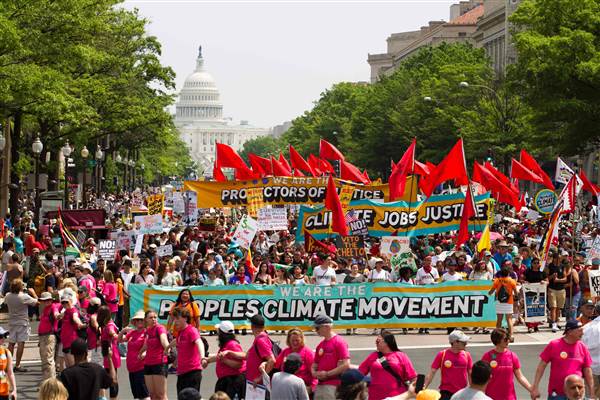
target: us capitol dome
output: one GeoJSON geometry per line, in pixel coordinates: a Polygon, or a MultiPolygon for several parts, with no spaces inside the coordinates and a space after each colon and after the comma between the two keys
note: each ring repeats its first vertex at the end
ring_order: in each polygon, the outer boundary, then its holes
{"type": "Polygon", "coordinates": [[[269,129],[250,126],[247,121],[241,121],[239,125],[230,124],[231,120],[223,117],[223,106],[220,100],[220,94],[212,75],[205,70],[201,47],[200,46],[194,72],[187,77],[180,93],[176,104],[175,125],[182,139],[190,149],[191,156],[197,163],[204,176],[212,177],[212,169],[215,158],[215,142],[228,144],[237,151],[241,150],[245,142],[270,133],[269,129]]]}

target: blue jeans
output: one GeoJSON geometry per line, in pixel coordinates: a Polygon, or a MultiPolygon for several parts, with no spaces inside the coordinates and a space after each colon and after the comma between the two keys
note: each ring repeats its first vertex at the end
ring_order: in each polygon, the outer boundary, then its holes
{"type": "Polygon", "coordinates": [[[579,292],[575,294],[571,297],[570,301],[569,303],[569,298],[568,295],[566,301],[565,306],[565,313],[567,320],[572,320],[576,319],[578,313],[579,305],[582,294],[580,290],[579,292]]]}

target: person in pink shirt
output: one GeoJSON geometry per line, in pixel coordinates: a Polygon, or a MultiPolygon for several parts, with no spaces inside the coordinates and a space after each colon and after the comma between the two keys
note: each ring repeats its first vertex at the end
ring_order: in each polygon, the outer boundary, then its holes
{"type": "Polygon", "coordinates": [[[426,376],[424,384],[424,388],[428,387],[437,371],[441,368],[441,381],[440,386],[441,400],[449,400],[453,394],[469,385],[469,379],[473,363],[471,356],[465,349],[470,338],[460,330],[453,330],[449,336],[449,340],[451,347],[442,351],[437,354],[432,363],[430,372],[426,376]]]}
{"type": "Polygon", "coordinates": [[[240,399],[245,398],[245,392],[246,380],[244,374],[246,370],[246,354],[235,337],[235,328],[232,322],[228,321],[224,321],[215,325],[218,335],[218,342],[219,348],[218,353],[202,360],[204,369],[209,363],[216,362],[216,369],[217,380],[214,391],[216,392],[221,391],[226,393],[232,399],[236,397],[240,399]]]}
{"type": "Polygon", "coordinates": [[[185,308],[176,308],[172,313],[174,320],[174,326],[178,333],[177,337],[170,344],[171,347],[176,346],[178,355],[177,364],[177,393],[181,392],[184,388],[193,388],[199,391],[202,379],[202,362],[205,352],[204,346],[197,329],[191,324],[192,320],[192,316],[189,310],[185,308]]]}
{"type": "Polygon", "coordinates": [[[167,400],[167,358],[164,351],[169,347],[166,327],[158,323],[158,318],[157,313],[153,310],[149,310],[145,312],[146,334],[146,339],[138,354],[139,359],[144,359],[144,376],[146,385],[153,400],[167,400]]]}
{"type": "Polygon", "coordinates": [[[77,337],[77,330],[85,327],[80,318],[79,317],[79,312],[77,308],[74,304],[76,301],[74,294],[71,292],[65,292],[61,298],[61,304],[63,308],[63,312],[58,316],[62,321],[62,325],[60,331],[60,338],[63,350],[66,368],[74,365],[74,359],[70,351],[70,345],[77,337]]]}
{"type": "Polygon", "coordinates": [[[60,313],[61,304],[53,301],[52,295],[48,292],[43,292],[38,299],[41,305],[42,311],[38,328],[40,358],[42,365],[42,378],[45,379],[56,376],[56,370],[54,358],[55,354],[56,338],[55,333],[58,332],[58,317],[60,313]]]}
{"type": "Polygon", "coordinates": [[[117,285],[114,281],[114,277],[111,270],[107,269],[103,275],[105,283],[103,288],[102,293],[105,299],[107,305],[111,312],[113,321],[115,319],[117,314],[119,301],[117,285]]]}
{"type": "Polygon", "coordinates": [[[370,373],[371,379],[369,387],[369,400],[380,400],[402,394],[408,390],[407,382],[411,382],[416,380],[417,375],[410,360],[407,355],[399,350],[394,336],[388,331],[382,330],[376,339],[376,347],[377,351],[370,354],[360,365],[358,369],[364,376],[370,373]]]}
{"type": "Polygon", "coordinates": [[[144,361],[138,357],[139,352],[143,345],[146,339],[146,331],[144,325],[144,311],[140,310],[131,318],[131,323],[133,327],[126,327],[119,333],[118,340],[122,343],[127,343],[127,347],[126,366],[128,371],[130,386],[133,398],[138,399],[147,399],[149,395],[144,379],[144,361]]]}
{"type": "Polygon", "coordinates": [[[565,395],[564,390],[564,382],[566,377],[573,374],[581,376],[584,378],[586,385],[586,392],[589,396],[593,396],[594,392],[594,388],[593,377],[591,368],[592,360],[589,352],[584,343],[580,340],[583,334],[583,326],[581,322],[576,320],[571,320],[566,323],[563,337],[550,341],[540,355],[540,361],[536,370],[534,382],[532,386],[531,395],[532,399],[540,398],[539,388],[539,384],[547,365],[551,363],[550,376],[548,383],[548,390],[549,398],[565,395]]]}
{"type": "Polygon", "coordinates": [[[488,362],[492,370],[492,374],[485,391],[486,395],[495,400],[517,400],[514,384],[513,375],[517,380],[527,391],[531,392],[531,386],[527,379],[522,373],[519,359],[516,354],[509,350],[510,336],[507,330],[500,328],[496,328],[491,334],[491,340],[495,348],[487,352],[482,356],[482,360],[488,362]]]}
{"type": "Polygon", "coordinates": [[[90,297],[88,292],[88,288],[86,286],[80,285],[78,288],[78,302],[81,309],[87,309],[89,305],[90,297]]]}
{"type": "Polygon", "coordinates": [[[265,329],[265,321],[262,315],[257,314],[250,317],[251,329],[254,336],[254,341],[247,352],[246,371],[246,379],[257,384],[263,384],[261,368],[268,374],[272,369],[275,363],[275,358],[272,351],[272,343],[265,329]]]}
{"type": "Polygon", "coordinates": [[[93,272],[92,268],[89,263],[85,263],[76,267],[76,271],[77,285],[87,287],[89,296],[91,297],[95,297],[96,282],[95,281],[91,274],[93,272]]]}
{"type": "Polygon", "coordinates": [[[314,321],[315,330],[323,339],[316,348],[314,361],[311,368],[312,376],[319,380],[314,392],[314,400],[336,400],[336,389],[340,382],[340,375],[345,371],[350,368],[350,357],[347,342],[333,331],[333,320],[329,317],[325,315],[318,315],[314,321]]]}
{"type": "Polygon", "coordinates": [[[101,306],[98,310],[97,319],[100,330],[100,337],[104,368],[112,379],[112,383],[109,389],[110,399],[117,399],[118,395],[119,387],[117,379],[117,370],[121,365],[121,359],[118,347],[118,329],[111,317],[111,310],[106,306],[101,306]]]}
{"type": "Polygon", "coordinates": [[[282,371],[285,360],[289,354],[296,353],[301,356],[302,363],[299,369],[294,374],[304,380],[307,389],[307,393],[310,395],[313,391],[318,381],[312,376],[311,369],[314,359],[314,352],[305,345],[303,332],[299,329],[291,329],[288,333],[286,343],[288,347],[283,350],[278,356],[275,363],[275,369],[282,371]]]}

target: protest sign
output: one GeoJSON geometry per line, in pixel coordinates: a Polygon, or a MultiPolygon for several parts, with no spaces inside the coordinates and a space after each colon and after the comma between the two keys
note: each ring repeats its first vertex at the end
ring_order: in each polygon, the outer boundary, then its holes
{"type": "Polygon", "coordinates": [[[98,245],[98,252],[99,258],[103,259],[107,261],[111,261],[115,258],[117,247],[117,241],[110,239],[106,239],[102,240],[99,240],[98,245]]]}
{"type": "Polygon", "coordinates": [[[86,233],[81,230],[77,230],[76,233],[76,237],[77,243],[81,248],[85,242],[86,238],[86,233]]]}
{"type": "Polygon", "coordinates": [[[591,246],[587,252],[587,261],[591,264],[592,260],[595,258],[600,258],[600,236],[596,236],[593,240],[591,246]]]}
{"type": "Polygon", "coordinates": [[[241,219],[236,229],[232,238],[232,241],[238,244],[243,248],[249,248],[256,233],[258,229],[258,224],[256,220],[245,214],[241,219]]]}
{"type": "Polygon", "coordinates": [[[592,298],[600,296],[600,270],[588,270],[589,281],[590,293],[592,298]]]}
{"type": "Polygon", "coordinates": [[[146,198],[148,211],[148,215],[162,214],[164,206],[164,195],[162,194],[153,194],[155,195],[151,195],[146,198]]]}
{"type": "Polygon", "coordinates": [[[185,210],[185,204],[183,194],[182,192],[174,192],[173,195],[173,204],[172,208],[174,214],[180,215],[184,214],[185,210]]]}
{"type": "Polygon", "coordinates": [[[162,233],[163,229],[163,225],[162,214],[156,214],[154,215],[149,215],[135,216],[134,221],[135,229],[141,234],[158,234],[162,233]]]}
{"type": "Polygon", "coordinates": [[[157,247],[157,249],[156,254],[160,257],[173,255],[173,248],[171,244],[167,245],[165,245],[157,247]]]}
{"type": "Polygon", "coordinates": [[[338,257],[347,258],[352,258],[365,257],[364,241],[361,236],[344,236],[346,237],[337,236],[336,239],[337,253],[338,257]]]}
{"type": "Polygon", "coordinates": [[[258,230],[287,230],[288,228],[287,210],[284,208],[263,208],[258,211],[258,230]]]}
{"type": "Polygon", "coordinates": [[[247,191],[247,206],[246,206],[248,213],[251,217],[256,218],[260,209],[264,207],[265,205],[263,201],[263,193],[262,195],[263,189],[261,188],[248,188],[247,191]]]}
{"type": "Polygon", "coordinates": [[[140,254],[142,250],[143,241],[144,235],[137,235],[135,243],[134,254],[140,254]]]}
{"type": "MultiPolygon", "coordinates": [[[[324,202],[328,178],[324,177],[272,177],[245,181],[212,182],[200,181],[184,181],[184,190],[192,190],[198,193],[198,208],[204,208],[213,207],[217,208],[247,205],[247,189],[252,188],[262,188],[262,201],[266,205],[311,204],[320,204],[324,202]]],[[[363,185],[336,179],[336,184],[339,190],[343,184],[354,187],[354,192],[351,200],[371,199],[385,201],[389,200],[389,184],[379,184],[363,185]]],[[[400,200],[416,202],[417,186],[417,178],[408,177],[404,196],[400,200]],[[411,184],[415,190],[410,190],[411,184]]]]}
{"type": "Polygon", "coordinates": [[[111,232],[109,236],[112,239],[116,240],[116,250],[129,250],[134,246],[133,238],[137,232],[133,231],[119,231],[117,232],[111,232]]]}
{"type": "Polygon", "coordinates": [[[140,267],[141,261],[140,259],[133,259],[131,260],[132,264],[131,271],[132,273],[137,275],[140,271],[140,267]]]}
{"type": "Polygon", "coordinates": [[[365,220],[357,217],[355,211],[352,209],[348,209],[345,214],[346,221],[350,230],[352,236],[368,236],[368,228],[365,220]]]}
{"type": "Polygon", "coordinates": [[[540,213],[545,215],[549,214],[553,211],[556,204],[558,198],[555,192],[551,190],[547,189],[542,189],[535,194],[534,199],[534,206],[536,210],[540,213]]]}
{"type": "Polygon", "coordinates": [[[524,294],[525,306],[525,322],[546,322],[546,282],[541,283],[525,283],[521,286],[524,294]]]}
{"type": "MultiPolygon", "coordinates": [[[[369,231],[369,235],[377,237],[388,236],[397,230],[399,236],[416,236],[447,232],[459,229],[465,195],[460,193],[446,195],[432,196],[427,200],[422,202],[409,204],[404,202],[380,203],[370,200],[351,201],[351,206],[357,215],[357,217],[365,220],[369,231]]],[[[306,231],[318,238],[328,237],[331,218],[331,212],[322,206],[316,207],[301,206],[298,218],[298,228],[296,232],[296,241],[301,242],[306,231]]],[[[476,217],[469,220],[469,231],[482,231],[487,223],[491,202],[488,194],[475,197],[476,205],[476,217]]]]}
{"type": "Polygon", "coordinates": [[[408,237],[390,236],[385,236],[381,238],[380,252],[382,255],[393,256],[397,254],[410,252],[410,240],[408,237]]]}
{"type": "Polygon", "coordinates": [[[184,206],[184,215],[183,222],[187,225],[195,225],[198,221],[197,195],[197,193],[190,191],[186,191],[183,196],[184,206]]]}
{"type": "MultiPolygon", "coordinates": [[[[201,326],[210,329],[220,321],[229,320],[238,328],[248,327],[248,317],[255,314],[262,314],[271,330],[285,330],[297,327],[306,330],[312,330],[315,316],[321,314],[330,316],[335,322],[337,329],[364,328],[442,328],[455,326],[472,327],[495,327],[496,317],[493,296],[488,295],[492,282],[480,281],[456,281],[430,285],[415,286],[396,283],[343,284],[331,286],[304,285],[300,286],[282,285],[194,286],[189,287],[199,307],[201,326]]],[[[148,286],[143,284],[130,284],[130,316],[139,310],[158,309],[159,322],[165,323],[181,288],[177,287],[148,286]]]]}
{"type": "Polygon", "coordinates": [[[566,185],[575,173],[574,170],[559,157],[557,159],[555,174],[555,181],[566,185]]]}
{"type": "Polygon", "coordinates": [[[349,205],[352,200],[353,195],[354,191],[354,187],[350,185],[344,183],[339,191],[339,198],[344,214],[345,215],[348,209],[349,205]]]}

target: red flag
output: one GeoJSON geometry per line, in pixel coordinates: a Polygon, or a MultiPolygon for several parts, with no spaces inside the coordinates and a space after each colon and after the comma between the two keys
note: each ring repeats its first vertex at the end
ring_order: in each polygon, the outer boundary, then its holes
{"type": "Polygon", "coordinates": [[[344,155],[332,144],[321,138],[320,142],[319,153],[319,157],[323,159],[341,160],[345,159],[344,155]]]}
{"type": "Polygon", "coordinates": [[[302,171],[298,169],[294,169],[293,174],[294,177],[304,177],[306,176],[302,171]]]}
{"type": "Polygon", "coordinates": [[[290,165],[282,153],[280,152],[279,158],[279,162],[289,171],[291,172],[292,169],[290,165]]]}
{"type": "Polygon", "coordinates": [[[488,161],[486,161],[483,167],[493,174],[494,178],[495,177],[506,186],[514,191],[518,194],[519,192],[518,184],[513,180],[512,180],[502,173],[497,169],[488,161]]]}
{"type": "Polygon", "coordinates": [[[459,231],[456,240],[456,246],[458,247],[462,244],[467,243],[469,236],[469,231],[468,224],[470,218],[476,215],[475,210],[475,205],[470,183],[468,184],[465,199],[463,206],[462,214],[459,231]]]}
{"type": "Polygon", "coordinates": [[[348,236],[348,229],[346,224],[345,217],[339,197],[337,191],[336,185],[332,175],[329,176],[326,192],[325,205],[327,209],[331,210],[331,224],[332,230],[338,233],[342,236],[348,236]]]}
{"type": "Polygon", "coordinates": [[[270,159],[266,158],[256,155],[252,153],[249,153],[248,156],[253,171],[258,174],[262,177],[272,175],[272,169],[270,159]]]}
{"type": "Polygon", "coordinates": [[[521,163],[513,158],[512,157],[511,164],[511,178],[516,179],[528,181],[532,181],[540,184],[544,184],[544,180],[530,169],[526,167],[521,163]]]}
{"type": "Polygon", "coordinates": [[[363,176],[367,182],[365,183],[367,184],[371,184],[372,182],[370,178],[366,169],[363,172],[363,176]]]}
{"type": "Polygon", "coordinates": [[[520,153],[520,161],[524,166],[528,168],[534,173],[542,178],[545,187],[551,190],[556,190],[550,178],[542,169],[537,162],[532,156],[527,153],[525,149],[522,149],[520,153]]]}
{"type": "Polygon", "coordinates": [[[291,166],[295,170],[300,170],[315,176],[315,174],[308,162],[294,149],[292,145],[289,145],[289,149],[291,166]]]}
{"type": "Polygon", "coordinates": [[[236,180],[253,180],[259,178],[260,178],[260,174],[258,174],[253,171],[249,168],[245,167],[247,168],[241,168],[235,169],[235,173],[234,175],[236,180]]]}
{"type": "Polygon", "coordinates": [[[599,190],[598,186],[595,185],[590,182],[585,173],[583,169],[580,169],[579,174],[579,176],[583,182],[583,189],[591,193],[596,196],[598,194],[599,190]]]}
{"type": "Polygon", "coordinates": [[[223,173],[220,166],[218,165],[216,161],[215,160],[213,167],[213,179],[218,182],[223,182],[227,181],[227,179],[223,173]]]}
{"type": "Polygon", "coordinates": [[[358,168],[352,164],[348,162],[341,160],[340,163],[340,174],[342,179],[360,183],[367,184],[368,182],[358,168]]]}
{"type": "Polygon", "coordinates": [[[415,166],[414,167],[414,173],[418,175],[426,177],[427,176],[431,173],[431,168],[426,164],[424,164],[415,159],[414,162],[415,166]]]}
{"type": "Polygon", "coordinates": [[[216,148],[217,160],[219,167],[227,167],[239,169],[244,169],[249,170],[248,166],[247,166],[243,160],[235,150],[229,146],[225,144],[220,143],[216,143],[216,148]]]}
{"type": "Polygon", "coordinates": [[[423,179],[422,189],[426,197],[431,196],[436,186],[450,179],[454,179],[458,183],[464,183],[468,182],[467,178],[466,165],[462,138],[460,138],[444,159],[427,178],[423,179]]]}
{"type": "Polygon", "coordinates": [[[521,203],[519,200],[519,192],[515,190],[513,186],[507,186],[499,177],[500,173],[496,174],[492,172],[487,168],[475,162],[474,167],[472,180],[479,183],[494,194],[498,201],[511,205],[520,211],[521,203]]]}
{"type": "Polygon", "coordinates": [[[321,170],[320,163],[318,158],[312,154],[310,154],[308,158],[308,163],[315,176],[319,176],[323,175],[324,172],[321,170]]]}
{"type": "Polygon", "coordinates": [[[312,235],[309,232],[305,231],[305,251],[308,253],[313,253],[320,252],[331,253],[335,254],[337,252],[337,248],[332,245],[328,245],[318,240],[312,235]]]}
{"type": "Polygon", "coordinates": [[[415,159],[416,139],[414,139],[400,160],[395,166],[389,179],[389,183],[390,201],[393,201],[403,196],[404,194],[407,176],[412,173],[414,173],[415,163],[415,159]]]}
{"type": "Polygon", "coordinates": [[[271,157],[271,162],[273,170],[273,175],[276,176],[290,176],[292,175],[290,170],[286,169],[285,166],[272,156],[271,157]]]}

